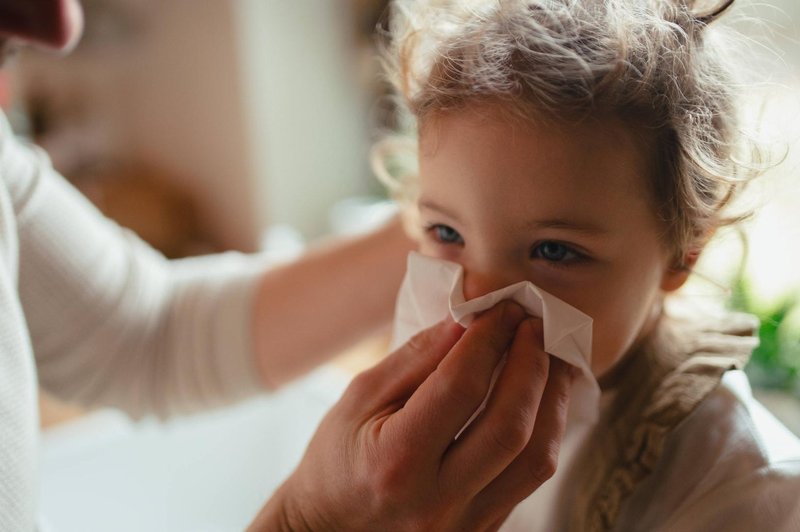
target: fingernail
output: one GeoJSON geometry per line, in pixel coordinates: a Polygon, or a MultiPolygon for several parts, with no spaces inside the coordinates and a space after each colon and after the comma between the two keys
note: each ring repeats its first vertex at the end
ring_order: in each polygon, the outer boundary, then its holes
{"type": "Polygon", "coordinates": [[[449,330],[454,331],[452,332],[460,334],[462,333],[466,330],[464,326],[457,322],[452,320],[450,320],[449,325],[449,330]]]}
{"type": "Polygon", "coordinates": [[[449,333],[464,332],[465,328],[457,322],[453,320],[451,316],[447,316],[437,324],[437,328],[438,327],[449,333]]]}

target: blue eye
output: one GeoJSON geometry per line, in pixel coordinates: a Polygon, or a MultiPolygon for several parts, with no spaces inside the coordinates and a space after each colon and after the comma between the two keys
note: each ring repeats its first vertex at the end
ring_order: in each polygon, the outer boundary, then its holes
{"type": "Polygon", "coordinates": [[[545,241],[535,247],[532,251],[532,258],[537,258],[552,262],[564,262],[574,260],[580,257],[578,253],[566,246],[557,242],[551,241],[545,241]]]}
{"type": "Polygon", "coordinates": [[[453,228],[443,224],[434,224],[427,229],[433,232],[435,239],[441,243],[446,244],[463,244],[464,241],[460,234],[453,228]]]}

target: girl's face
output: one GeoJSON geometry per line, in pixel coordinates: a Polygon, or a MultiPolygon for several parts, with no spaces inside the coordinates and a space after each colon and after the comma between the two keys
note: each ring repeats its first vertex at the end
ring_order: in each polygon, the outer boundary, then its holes
{"type": "Polygon", "coordinates": [[[675,290],[686,280],[687,272],[672,265],[660,237],[663,227],[657,220],[648,183],[650,168],[645,142],[636,142],[632,131],[613,121],[590,121],[577,125],[524,125],[506,120],[489,105],[474,110],[441,113],[427,120],[420,134],[420,197],[418,202],[423,234],[422,253],[461,264],[465,270],[464,287],[466,300],[526,279],[594,318],[592,368],[596,376],[602,375],[648,332],[657,319],[662,291],[675,290]]]}

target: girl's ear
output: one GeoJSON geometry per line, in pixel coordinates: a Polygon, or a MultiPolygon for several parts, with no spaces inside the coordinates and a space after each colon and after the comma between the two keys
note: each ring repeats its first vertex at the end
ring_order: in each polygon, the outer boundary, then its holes
{"type": "Polygon", "coordinates": [[[665,271],[661,284],[661,289],[666,292],[672,292],[677,290],[683,286],[687,280],[697,262],[700,255],[700,249],[693,249],[685,253],[682,259],[665,271]]]}

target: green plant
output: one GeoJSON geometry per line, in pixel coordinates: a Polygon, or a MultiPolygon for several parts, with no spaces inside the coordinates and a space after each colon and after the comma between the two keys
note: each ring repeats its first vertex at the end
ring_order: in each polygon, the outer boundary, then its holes
{"type": "Polygon", "coordinates": [[[759,336],[760,344],[754,351],[750,361],[745,369],[754,385],[767,388],[774,388],[792,391],[800,397],[800,326],[795,318],[800,312],[800,300],[797,295],[789,295],[777,304],[766,305],[758,302],[746,278],[742,276],[737,279],[732,289],[730,304],[732,309],[749,313],[758,317],[760,321],[759,336]]]}

